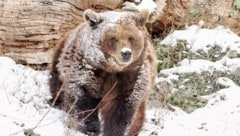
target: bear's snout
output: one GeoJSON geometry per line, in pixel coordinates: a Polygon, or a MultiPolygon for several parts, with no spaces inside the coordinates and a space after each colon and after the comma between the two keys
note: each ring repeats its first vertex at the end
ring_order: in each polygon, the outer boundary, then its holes
{"type": "Polygon", "coordinates": [[[121,51],[121,55],[124,62],[125,62],[129,61],[132,55],[132,53],[131,49],[127,48],[123,48],[121,51]]]}

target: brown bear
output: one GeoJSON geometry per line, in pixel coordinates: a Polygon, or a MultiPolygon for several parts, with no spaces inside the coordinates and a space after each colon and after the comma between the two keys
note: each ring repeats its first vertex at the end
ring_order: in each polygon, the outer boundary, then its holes
{"type": "Polygon", "coordinates": [[[156,56],[152,45],[150,41],[150,37],[145,26],[145,22],[148,16],[148,12],[144,11],[137,13],[109,11],[101,13],[97,13],[88,9],[84,13],[85,22],[71,32],[61,43],[57,49],[52,63],[50,83],[50,90],[53,96],[54,105],[68,112],[69,116],[75,119],[79,122],[78,129],[82,132],[89,135],[99,135],[101,131],[103,136],[137,136],[143,125],[145,113],[145,108],[149,93],[154,84],[157,71],[156,56]],[[99,116],[101,117],[101,122],[99,116]]]}

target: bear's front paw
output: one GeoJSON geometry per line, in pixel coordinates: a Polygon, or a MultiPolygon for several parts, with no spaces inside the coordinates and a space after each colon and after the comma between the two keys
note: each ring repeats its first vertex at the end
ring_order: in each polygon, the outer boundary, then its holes
{"type": "Polygon", "coordinates": [[[94,124],[94,120],[93,122],[86,124],[84,124],[78,125],[77,129],[81,132],[89,136],[98,136],[100,132],[100,124],[96,122],[94,124]]]}

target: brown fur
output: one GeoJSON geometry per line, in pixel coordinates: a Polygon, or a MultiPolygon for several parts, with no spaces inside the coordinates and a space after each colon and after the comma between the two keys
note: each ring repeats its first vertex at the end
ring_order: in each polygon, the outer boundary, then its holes
{"type": "Polygon", "coordinates": [[[146,102],[151,89],[154,84],[154,80],[156,75],[156,58],[154,50],[150,42],[150,38],[144,25],[147,15],[146,11],[136,15],[131,13],[122,14],[110,13],[95,13],[91,11],[86,11],[84,15],[86,22],[77,28],[64,40],[60,44],[53,59],[53,65],[51,70],[50,87],[53,97],[55,97],[60,88],[63,88],[63,93],[61,93],[56,105],[67,112],[75,115],[76,120],[83,123],[78,126],[79,130],[89,135],[98,135],[100,132],[100,122],[98,118],[99,111],[102,117],[103,136],[137,136],[142,128],[144,122],[146,102]],[[112,21],[108,14],[120,16],[118,20],[112,21]],[[90,116],[86,110],[94,111],[90,116]],[[108,26],[113,24],[113,26],[108,26]]]}

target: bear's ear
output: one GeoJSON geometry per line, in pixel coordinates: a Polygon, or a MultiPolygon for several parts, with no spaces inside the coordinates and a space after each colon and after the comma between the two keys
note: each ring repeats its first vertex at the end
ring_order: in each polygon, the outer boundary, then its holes
{"type": "Polygon", "coordinates": [[[133,17],[133,18],[135,21],[137,25],[137,26],[141,26],[145,25],[145,23],[149,17],[149,11],[148,10],[144,10],[142,11],[138,12],[140,13],[135,13],[133,17]]]}
{"type": "Polygon", "coordinates": [[[84,20],[88,22],[89,24],[93,29],[97,27],[102,21],[101,17],[95,12],[89,9],[85,11],[84,14],[84,20]]]}

